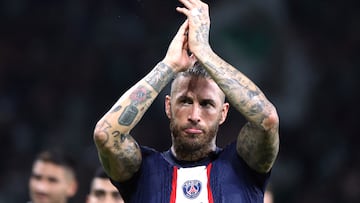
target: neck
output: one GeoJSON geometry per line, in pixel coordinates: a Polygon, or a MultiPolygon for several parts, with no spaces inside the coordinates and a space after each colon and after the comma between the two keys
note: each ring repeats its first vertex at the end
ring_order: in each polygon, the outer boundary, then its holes
{"type": "Polygon", "coordinates": [[[216,146],[214,145],[208,146],[210,147],[203,148],[196,150],[192,150],[184,149],[184,147],[172,145],[171,150],[176,159],[183,161],[199,161],[207,157],[211,154],[216,151],[216,146]]]}

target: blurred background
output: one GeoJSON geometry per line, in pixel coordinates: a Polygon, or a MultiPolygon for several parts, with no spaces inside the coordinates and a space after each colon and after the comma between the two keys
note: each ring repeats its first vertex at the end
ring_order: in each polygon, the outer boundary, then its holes
{"type": "MultiPolygon", "coordinates": [[[[84,202],[92,174],[99,163],[92,137],[93,130],[97,121],[127,89],[151,70],[164,56],[170,41],[185,18],[174,10],[180,4],[175,0],[31,0],[5,0],[0,2],[0,157],[0,203],[18,203],[28,201],[28,180],[33,159],[38,152],[49,147],[60,146],[68,151],[78,162],[77,166],[80,190],[72,202],[84,202]]],[[[360,168],[358,142],[359,103],[360,27],[360,1],[280,0],[210,0],[211,29],[210,40],[212,47],[218,54],[252,79],[275,105],[280,116],[280,131],[281,143],[279,156],[272,172],[271,185],[275,195],[275,203],[311,203],[334,202],[351,203],[360,201],[360,168]]],[[[141,144],[165,151],[170,145],[168,122],[164,113],[163,97],[168,91],[168,86],[156,100],[132,134],[141,144]]],[[[245,120],[236,112],[231,110],[227,121],[219,130],[218,145],[223,146],[235,138],[245,120]]]]}

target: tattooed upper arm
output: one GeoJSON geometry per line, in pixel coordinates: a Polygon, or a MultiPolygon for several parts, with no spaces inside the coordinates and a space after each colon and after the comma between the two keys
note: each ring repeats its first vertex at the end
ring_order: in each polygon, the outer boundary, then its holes
{"type": "Polygon", "coordinates": [[[122,181],[129,179],[139,168],[141,164],[141,154],[140,149],[136,141],[128,134],[124,134],[112,127],[111,123],[106,120],[101,120],[97,126],[94,136],[97,148],[98,148],[99,158],[105,170],[111,178],[115,180],[122,181]]]}
{"type": "Polygon", "coordinates": [[[278,133],[277,126],[274,126],[275,129],[266,130],[252,123],[248,122],[241,130],[238,137],[237,142],[237,152],[251,168],[261,173],[265,173],[269,171],[272,167],[276,159],[278,153],[279,147],[279,138],[278,133]]]}

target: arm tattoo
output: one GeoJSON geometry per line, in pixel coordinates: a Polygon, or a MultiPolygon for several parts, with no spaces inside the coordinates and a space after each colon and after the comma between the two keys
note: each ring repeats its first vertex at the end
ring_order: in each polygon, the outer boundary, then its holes
{"type": "Polygon", "coordinates": [[[138,88],[133,91],[130,95],[130,99],[132,104],[136,106],[140,104],[144,103],[149,99],[151,98],[151,91],[147,89],[147,88],[143,86],[139,86],[138,88]]]}
{"type": "Polygon", "coordinates": [[[264,132],[258,129],[250,123],[247,123],[242,129],[238,138],[237,150],[244,160],[248,163],[250,167],[260,172],[268,172],[275,160],[278,152],[278,143],[279,143],[277,135],[266,135],[263,139],[258,137],[263,137],[264,132]]]}
{"type": "Polygon", "coordinates": [[[119,135],[122,134],[118,131],[113,131],[112,134],[114,138],[114,145],[113,145],[116,150],[120,150],[119,135]]]}
{"type": "Polygon", "coordinates": [[[173,77],[174,75],[174,73],[172,69],[164,63],[161,62],[157,64],[153,71],[152,71],[146,76],[145,80],[149,85],[153,87],[155,91],[159,93],[173,77]]]}
{"type": "Polygon", "coordinates": [[[257,115],[261,115],[264,110],[265,106],[265,102],[262,98],[262,94],[261,90],[256,87],[255,85],[251,85],[248,80],[240,76],[238,70],[228,70],[224,67],[220,67],[218,68],[210,62],[206,62],[205,64],[213,74],[215,76],[220,75],[224,76],[225,75],[230,75],[234,76],[233,78],[227,77],[221,78],[217,77],[215,79],[221,88],[225,93],[227,97],[232,103],[232,105],[238,109],[243,109],[242,112],[247,116],[253,117],[257,115]],[[251,102],[255,100],[257,102],[251,102]]]}
{"type": "Polygon", "coordinates": [[[122,106],[120,105],[117,106],[111,110],[112,113],[119,112],[117,111],[121,110],[122,106]]]}
{"type": "Polygon", "coordinates": [[[196,31],[196,40],[200,42],[207,43],[209,38],[209,27],[208,25],[203,23],[199,28],[200,29],[196,31]]]}
{"type": "Polygon", "coordinates": [[[120,125],[127,126],[131,125],[135,119],[139,112],[139,108],[138,110],[137,106],[144,103],[149,99],[151,99],[151,91],[147,89],[143,86],[139,86],[138,88],[133,91],[130,95],[130,101],[131,101],[130,105],[126,106],[124,110],[120,116],[118,120],[118,122],[120,125]]]}
{"type": "Polygon", "coordinates": [[[120,116],[118,120],[118,122],[120,125],[127,126],[131,125],[134,120],[136,117],[138,113],[138,110],[136,106],[132,104],[131,104],[125,108],[123,112],[120,116]]]}
{"type": "Polygon", "coordinates": [[[216,56],[210,56],[209,60],[203,63],[205,68],[223,91],[230,102],[249,122],[241,129],[237,139],[237,149],[238,153],[252,169],[254,169],[260,172],[268,172],[274,162],[278,152],[279,142],[278,129],[277,125],[278,121],[268,116],[276,114],[276,111],[272,104],[268,101],[260,89],[247,77],[235,68],[228,64],[220,58],[216,56]]]}
{"type": "MultiPolygon", "coordinates": [[[[152,101],[151,93],[154,91],[148,89],[144,86],[139,86],[129,95],[130,103],[124,110],[118,119],[118,124],[125,126],[130,126],[135,121],[139,114],[139,111],[143,111],[145,109],[150,105],[149,101],[152,101]]],[[[163,89],[168,82],[173,78],[174,74],[172,68],[161,62],[156,65],[156,67],[145,77],[145,81],[158,93],[163,89]]],[[[113,110],[114,111],[118,110],[118,107],[113,110]]]]}
{"type": "Polygon", "coordinates": [[[132,136],[128,134],[122,134],[120,132],[113,136],[119,137],[116,139],[114,139],[114,145],[113,143],[114,150],[118,151],[117,152],[116,157],[117,160],[121,161],[121,163],[127,171],[136,171],[141,163],[141,157],[138,157],[139,146],[132,136]]]}

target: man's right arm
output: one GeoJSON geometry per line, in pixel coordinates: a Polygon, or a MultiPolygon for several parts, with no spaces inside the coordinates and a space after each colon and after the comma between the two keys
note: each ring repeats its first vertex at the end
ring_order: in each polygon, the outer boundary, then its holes
{"type": "Polygon", "coordinates": [[[185,70],[194,64],[197,59],[193,56],[188,56],[187,39],[186,33],[188,28],[188,21],[185,21],[180,27],[178,31],[169,46],[166,55],[163,60],[159,63],[142,79],[126,92],[120,98],[106,114],[97,123],[94,134],[94,139],[98,152],[100,160],[106,172],[113,180],[120,181],[125,181],[131,178],[135,172],[137,172],[141,164],[142,158],[139,146],[133,137],[129,134],[132,128],[137,124],[159,93],[172,79],[175,73],[185,70]]]}
{"type": "Polygon", "coordinates": [[[159,62],[153,69],[153,70],[126,92],[120,98],[113,106],[97,123],[94,134],[94,139],[98,152],[100,160],[105,170],[110,177],[117,181],[124,181],[129,179],[140,167],[142,158],[139,146],[133,137],[129,134],[131,130],[139,121],[159,93],[169,82],[174,75],[173,70],[163,62],[159,62]]]}

